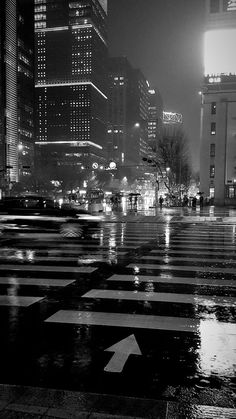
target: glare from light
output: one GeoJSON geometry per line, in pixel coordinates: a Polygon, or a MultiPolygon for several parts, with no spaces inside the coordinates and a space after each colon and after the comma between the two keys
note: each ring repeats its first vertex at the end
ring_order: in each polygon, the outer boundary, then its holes
{"type": "Polygon", "coordinates": [[[219,75],[223,74],[227,75],[232,74],[236,74],[236,60],[235,49],[236,29],[221,29],[219,30],[213,30],[205,32],[204,43],[204,72],[205,76],[210,75],[219,75]]]}

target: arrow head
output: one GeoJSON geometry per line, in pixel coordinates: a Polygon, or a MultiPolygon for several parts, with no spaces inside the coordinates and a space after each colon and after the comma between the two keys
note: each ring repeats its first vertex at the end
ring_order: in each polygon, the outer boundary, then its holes
{"type": "Polygon", "coordinates": [[[142,355],[138,344],[134,335],[134,333],[126,338],[118,342],[105,350],[105,351],[116,352],[125,354],[130,355],[128,354],[142,355]]]}

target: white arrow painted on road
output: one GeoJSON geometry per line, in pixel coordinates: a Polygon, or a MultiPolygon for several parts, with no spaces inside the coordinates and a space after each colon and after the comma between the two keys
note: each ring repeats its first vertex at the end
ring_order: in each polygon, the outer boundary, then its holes
{"type": "Polygon", "coordinates": [[[126,338],[118,342],[105,350],[106,351],[114,352],[114,354],[104,369],[104,371],[111,372],[122,372],[124,366],[130,354],[141,355],[142,355],[138,344],[134,335],[131,335],[126,338]]]}

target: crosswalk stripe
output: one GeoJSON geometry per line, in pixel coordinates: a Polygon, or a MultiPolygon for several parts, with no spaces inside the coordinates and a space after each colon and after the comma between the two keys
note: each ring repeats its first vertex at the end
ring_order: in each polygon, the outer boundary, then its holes
{"type": "Polygon", "coordinates": [[[132,263],[126,266],[128,268],[144,269],[170,270],[177,271],[175,270],[182,271],[187,271],[206,272],[212,272],[223,273],[236,274],[236,272],[235,268],[220,268],[208,267],[188,266],[168,265],[148,264],[136,264],[132,263]]]}
{"type": "Polygon", "coordinates": [[[224,287],[236,287],[236,280],[222,280],[201,278],[177,277],[163,276],[129,275],[124,275],[114,274],[106,280],[109,281],[119,281],[137,283],[142,282],[161,283],[170,284],[181,284],[190,285],[203,286],[224,287]]]}
{"type": "Polygon", "coordinates": [[[235,298],[231,297],[211,296],[205,295],[185,294],[157,292],[126,291],[116,290],[93,289],[81,296],[84,298],[108,299],[129,300],[145,301],[156,302],[167,302],[188,304],[210,306],[236,307],[236,302],[235,298]]]}
{"type": "Polygon", "coordinates": [[[0,306],[11,306],[28,307],[44,299],[44,297],[40,297],[22,296],[16,296],[0,295],[0,306]]]}
{"type": "MultiPolygon", "coordinates": [[[[220,246],[218,246],[214,244],[205,244],[205,243],[200,245],[188,244],[176,244],[180,242],[178,240],[175,244],[174,241],[171,241],[171,243],[169,247],[168,245],[168,250],[170,247],[173,251],[173,248],[179,248],[186,249],[186,245],[188,248],[189,249],[204,249],[210,250],[212,249],[225,251],[223,250],[231,250],[235,251],[236,250],[236,246],[234,245],[223,244],[220,246]]],[[[166,245],[162,244],[161,243],[158,247],[161,249],[167,249],[166,245]]]]}
{"type": "Polygon", "coordinates": [[[150,251],[151,254],[160,254],[164,255],[175,254],[184,254],[189,255],[187,254],[194,255],[202,255],[203,257],[206,255],[219,256],[232,257],[236,257],[236,251],[226,252],[223,248],[221,252],[219,252],[212,250],[211,251],[205,250],[203,249],[202,251],[198,250],[193,252],[193,250],[171,250],[168,248],[165,249],[153,250],[150,251]]]}
{"type": "Polygon", "coordinates": [[[172,241],[170,242],[175,243],[180,242],[185,243],[189,243],[200,242],[204,244],[216,243],[220,243],[224,244],[225,242],[228,243],[234,243],[234,239],[223,239],[225,238],[219,239],[213,239],[213,238],[208,240],[208,237],[207,239],[203,238],[197,238],[189,239],[191,238],[186,238],[186,236],[181,237],[177,238],[176,236],[170,240],[172,241]]]}
{"type": "Polygon", "coordinates": [[[145,256],[143,256],[139,259],[144,260],[154,260],[158,261],[163,260],[170,262],[195,262],[213,262],[215,263],[220,262],[218,263],[226,262],[232,264],[232,265],[236,263],[236,261],[217,258],[215,259],[207,258],[203,257],[199,258],[189,257],[183,257],[175,256],[177,257],[167,255],[163,256],[147,255],[145,256]]]}
{"type": "Polygon", "coordinates": [[[75,282],[75,280],[54,279],[52,278],[23,278],[13,277],[15,278],[9,277],[0,277],[0,284],[17,285],[44,286],[51,287],[55,286],[56,287],[64,287],[71,284],[75,282]]]}
{"type": "Polygon", "coordinates": [[[50,323],[74,324],[77,325],[92,325],[109,326],[135,328],[154,329],[176,331],[197,332],[200,324],[198,319],[178,317],[157,316],[151,315],[146,315],[122,313],[100,312],[81,311],[71,310],[60,310],[44,321],[50,323]]]}
{"type": "Polygon", "coordinates": [[[223,232],[216,232],[208,231],[210,232],[205,232],[197,231],[199,232],[184,231],[184,235],[183,233],[178,233],[177,232],[176,237],[196,237],[211,238],[211,237],[215,238],[220,237],[218,238],[229,237],[235,237],[235,234],[230,232],[227,233],[223,232]]]}
{"type": "Polygon", "coordinates": [[[33,271],[38,271],[59,272],[64,272],[85,273],[91,273],[98,269],[97,268],[87,267],[79,267],[63,266],[58,266],[38,265],[33,265],[15,264],[7,265],[3,264],[5,265],[0,265],[0,270],[8,270],[33,271]]]}

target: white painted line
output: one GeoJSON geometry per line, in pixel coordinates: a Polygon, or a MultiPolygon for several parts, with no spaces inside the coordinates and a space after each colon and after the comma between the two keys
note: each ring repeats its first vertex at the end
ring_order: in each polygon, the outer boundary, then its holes
{"type": "Polygon", "coordinates": [[[94,325],[107,326],[122,327],[135,328],[154,329],[191,332],[198,332],[200,323],[198,319],[187,318],[146,315],[132,314],[122,313],[100,312],[79,311],[73,310],[60,310],[46,320],[44,322],[81,325],[94,325]]]}
{"type": "Polygon", "coordinates": [[[178,240],[174,245],[172,240],[170,246],[166,246],[165,244],[160,244],[159,247],[161,249],[167,249],[171,248],[172,250],[176,248],[181,248],[186,249],[186,246],[191,249],[198,249],[217,250],[222,250],[222,252],[225,250],[231,250],[235,251],[236,250],[236,246],[223,244],[220,246],[218,246],[214,244],[206,244],[204,243],[200,245],[188,244],[176,244],[180,242],[178,240]]]}
{"type": "Polygon", "coordinates": [[[20,285],[41,286],[45,286],[49,287],[53,286],[58,287],[64,287],[71,284],[75,282],[77,280],[71,280],[44,278],[23,278],[13,277],[15,278],[9,277],[0,277],[0,284],[16,285],[20,285]]]}
{"type": "Polygon", "coordinates": [[[225,238],[219,239],[218,238],[216,239],[200,238],[195,238],[189,239],[191,238],[186,238],[186,236],[182,238],[181,237],[177,238],[175,235],[171,240],[171,243],[180,243],[178,242],[185,243],[194,243],[199,242],[205,244],[217,243],[221,243],[223,246],[226,241],[227,245],[228,243],[232,244],[236,241],[233,239],[223,239],[225,238]]]}
{"type": "Polygon", "coordinates": [[[236,274],[236,272],[235,268],[215,268],[211,267],[185,266],[168,265],[148,264],[133,264],[133,263],[126,266],[128,268],[132,268],[147,269],[170,270],[177,271],[175,270],[182,271],[189,271],[206,272],[204,273],[211,272],[236,274]]]}
{"type": "Polygon", "coordinates": [[[214,258],[216,259],[211,258],[207,258],[203,257],[199,258],[187,257],[183,257],[175,256],[177,257],[167,255],[163,256],[146,255],[147,256],[143,256],[139,259],[145,260],[149,260],[171,262],[207,262],[218,263],[216,262],[222,263],[226,262],[232,264],[236,264],[236,260],[226,259],[214,258]]]}
{"type": "Polygon", "coordinates": [[[223,256],[236,257],[236,250],[231,252],[224,251],[223,248],[221,252],[215,251],[214,250],[210,251],[203,249],[202,251],[198,250],[176,250],[165,248],[167,249],[151,250],[150,253],[153,254],[161,254],[165,255],[174,254],[179,254],[184,255],[182,254],[198,255],[202,255],[203,257],[206,255],[219,256],[223,256]]]}
{"type": "Polygon", "coordinates": [[[166,276],[161,275],[161,276],[136,275],[122,275],[114,274],[106,280],[109,281],[133,282],[135,284],[142,282],[160,283],[171,284],[183,284],[188,285],[222,287],[236,287],[236,280],[214,279],[198,278],[178,277],[174,277],[166,275],[166,276]]]}
{"type": "Polygon", "coordinates": [[[0,265],[0,270],[8,270],[13,271],[11,270],[30,271],[38,271],[59,272],[65,272],[86,273],[91,273],[98,269],[97,268],[87,267],[79,267],[63,266],[58,266],[38,265],[30,265],[18,264],[14,265],[14,264],[7,265],[3,264],[5,265],[0,265]]]}
{"type": "Polygon", "coordinates": [[[236,307],[236,299],[233,297],[226,297],[202,295],[189,294],[167,293],[149,292],[131,291],[109,290],[97,289],[93,289],[81,296],[84,298],[107,299],[131,300],[140,301],[163,302],[188,304],[197,305],[211,306],[236,307]]]}
{"type": "Polygon", "coordinates": [[[44,297],[40,297],[20,296],[16,296],[0,295],[0,306],[12,306],[27,307],[32,305],[44,299],[44,297]]]}

